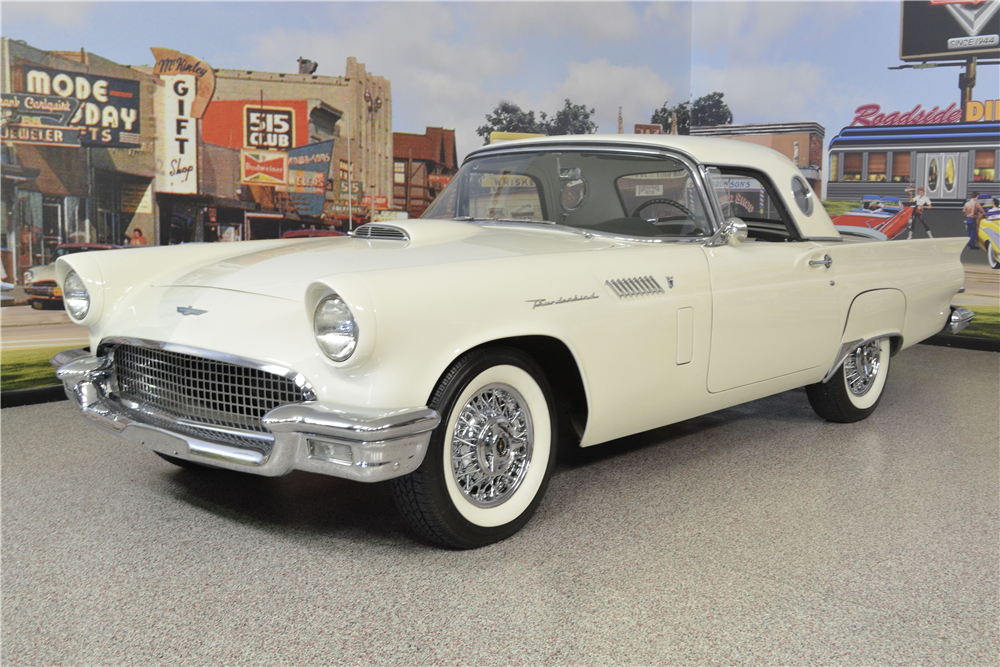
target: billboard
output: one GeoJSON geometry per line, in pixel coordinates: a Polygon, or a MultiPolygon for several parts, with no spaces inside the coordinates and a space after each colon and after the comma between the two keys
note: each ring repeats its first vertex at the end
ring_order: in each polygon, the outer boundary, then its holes
{"type": "Polygon", "coordinates": [[[262,100],[213,100],[204,112],[201,125],[202,141],[236,149],[251,149],[284,151],[306,144],[309,138],[309,104],[307,100],[262,100]]]}
{"type": "Polygon", "coordinates": [[[993,58],[1000,57],[1000,0],[907,0],[902,3],[900,59],[905,60],[961,60],[973,56],[993,58]]]}
{"type": "Polygon", "coordinates": [[[24,70],[26,94],[37,96],[53,96],[77,101],[79,105],[67,123],[67,127],[79,131],[81,145],[114,148],[141,148],[140,127],[140,86],[138,81],[25,65],[24,70]]]}
{"type": "Polygon", "coordinates": [[[318,217],[322,215],[326,192],[326,186],[332,162],[333,140],[328,140],[288,150],[288,180],[286,186],[278,186],[277,190],[289,193],[289,197],[295,205],[298,214],[318,217]]]}

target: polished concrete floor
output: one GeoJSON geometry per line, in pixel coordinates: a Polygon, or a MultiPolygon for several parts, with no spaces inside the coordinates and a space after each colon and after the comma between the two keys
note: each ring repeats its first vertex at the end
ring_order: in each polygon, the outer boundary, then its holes
{"type": "Polygon", "coordinates": [[[894,358],[886,396],[873,417],[855,425],[834,425],[815,418],[802,391],[794,391],[582,452],[562,460],[539,512],[522,533],[502,543],[472,552],[442,551],[414,541],[396,514],[387,485],[364,485],[301,473],[270,480],[232,473],[186,471],[87,425],[66,402],[2,410],[2,661],[3,665],[514,664],[589,664],[1000,665],[1000,354],[917,345],[894,358]]]}

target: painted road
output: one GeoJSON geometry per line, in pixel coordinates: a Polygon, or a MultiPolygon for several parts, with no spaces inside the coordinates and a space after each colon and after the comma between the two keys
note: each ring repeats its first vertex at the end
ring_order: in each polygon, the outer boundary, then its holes
{"type": "Polygon", "coordinates": [[[47,310],[37,311],[27,306],[9,306],[0,309],[0,349],[7,350],[62,346],[69,348],[85,346],[89,343],[86,329],[72,323],[64,311],[47,310]]]}

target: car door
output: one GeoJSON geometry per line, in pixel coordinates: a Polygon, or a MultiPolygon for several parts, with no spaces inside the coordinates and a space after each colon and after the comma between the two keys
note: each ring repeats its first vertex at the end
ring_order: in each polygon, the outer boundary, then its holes
{"type": "Polygon", "coordinates": [[[749,237],[745,242],[717,247],[705,247],[710,275],[713,314],[708,382],[709,392],[716,393],[828,365],[839,344],[842,316],[836,292],[836,244],[801,241],[783,202],[774,195],[774,188],[763,174],[746,171],[734,172],[723,169],[723,176],[729,179],[732,213],[748,223],[749,237]]]}

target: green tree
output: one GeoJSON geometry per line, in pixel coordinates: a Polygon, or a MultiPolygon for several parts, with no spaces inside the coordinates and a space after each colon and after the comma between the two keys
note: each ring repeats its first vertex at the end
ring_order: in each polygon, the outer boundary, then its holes
{"type": "Polygon", "coordinates": [[[705,126],[730,125],[733,121],[733,115],[729,108],[723,100],[724,93],[714,92],[694,100],[691,110],[691,125],[696,127],[705,126]]]}
{"type": "Polygon", "coordinates": [[[665,133],[672,133],[673,116],[676,112],[678,130],[678,134],[686,135],[690,134],[690,123],[691,115],[689,102],[684,102],[673,107],[668,107],[666,101],[662,107],[654,111],[650,121],[652,123],[662,125],[665,133]]]}
{"type": "Polygon", "coordinates": [[[490,134],[495,131],[536,133],[545,134],[544,115],[542,123],[536,120],[534,111],[523,111],[517,104],[503,99],[495,108],[491,114],[487,114],[486,119],[487,123],[477,129],[477,134],[484,138],[484,144],[488,144],[490,140],[490,134]]]}
{"type": "Polygon", "coordinates": [[[588,110],[585,105],[572,104],[569,99],[565,99],[564,107],[559,110],[549,121],[544,111],[540,114],[546,135],[564,135],[587,134],[595,133],[598,127],[591,119],[595,112],[594,107],[588,110]]]}

